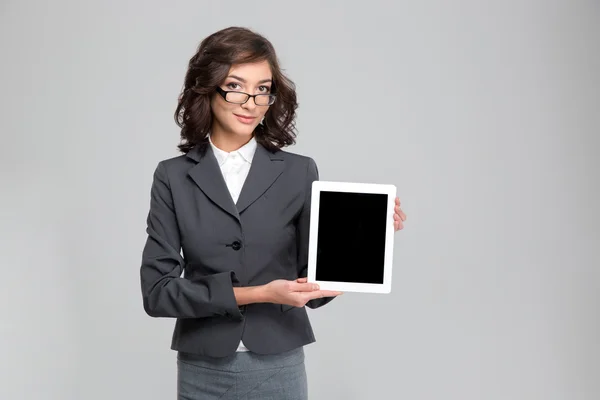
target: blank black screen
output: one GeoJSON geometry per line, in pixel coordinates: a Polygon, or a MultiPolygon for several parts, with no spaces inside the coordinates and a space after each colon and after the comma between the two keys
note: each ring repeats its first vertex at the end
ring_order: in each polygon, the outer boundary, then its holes
{"type": "Polygon", "coordinates": [[[320,191],[320,196],[317,250],[317,258],[316,279],[322,281],[382,284],[384,277],[384,265],[388,195],[380,194],[320,191]]]}

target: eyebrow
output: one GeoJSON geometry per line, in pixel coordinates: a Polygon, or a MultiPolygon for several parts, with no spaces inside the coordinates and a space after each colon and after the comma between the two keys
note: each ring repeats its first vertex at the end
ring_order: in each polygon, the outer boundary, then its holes
{"type": "MultiPolygon", "coordinates": [[[[234,75],[230,75],[227,77],[236,79],[244,83],[246,83],[246,80],[238,76],[234,75]]],[[[264,83],[271,83],[272,81],[272,79],[264,79],[258,82],[259,84],[264,83]]]]}

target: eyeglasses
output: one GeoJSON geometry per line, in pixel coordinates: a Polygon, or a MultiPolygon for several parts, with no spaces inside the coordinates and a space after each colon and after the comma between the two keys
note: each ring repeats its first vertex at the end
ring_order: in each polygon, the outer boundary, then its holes
{"type": "Polygon", "coordinates": [[[216,90],[227,102],[237,104],[245,104],[251,97],[254,98],[254,101],[257,106],[267,106],[271,105],[275,102],[276,96],[272,94],[261,94],[251,95],[246,93],[233,91],[226,91],[217,86],[216,90]]]}

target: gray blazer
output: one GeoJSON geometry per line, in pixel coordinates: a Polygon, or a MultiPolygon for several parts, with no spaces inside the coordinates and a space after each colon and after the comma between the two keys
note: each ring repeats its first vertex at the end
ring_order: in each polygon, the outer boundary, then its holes
{"type": "MultiPolygon", "coordinates": [[[[220,358],[235,353],[241,338],[249,350],[263,354],[272,354],[286,351],[316,341],[305,308],[268,303],[256,303],[238,307],[232,287],[262,285],[276,279],[292,280],[307,275],[311,183],[319,177],[314,159],[280,150],[272,153],[259,144],[237,204],[233,202],[211,147],[202,152],[198,146],[186,154],[159,162],[154,173],[147,224],[147,239],[143,250],[140,274],[144,309],[149,316],[177,318],[170,349],[220,358]]],[[[332,298],[310,300],[307,307],[316,308],[330,302],[332,298]]]]}

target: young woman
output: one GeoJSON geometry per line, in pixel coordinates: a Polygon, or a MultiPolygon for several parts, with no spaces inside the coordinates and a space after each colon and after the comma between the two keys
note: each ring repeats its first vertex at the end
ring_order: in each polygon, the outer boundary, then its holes
{"type": "MultiPolygon", "coordinates": [[[[181,131],[180,156],[161,161],[154,172],[147,226],[147,241],[142,254],[141,285],[145,310],[150,316],[176,318],[171,348],[178,352],[178,399],[307,399],[307,386],[303,346],[315,341],[305,307],[318,308],[342,293],[322,290],[306,281],[311,183],[319,177],[314,159],[280,150],[295,142],[295,113],[297,102],[293,83],[281,72],[273,46],[267,39],[247,29],[232,27],[214,33],[201,42],[196,54],[191,59],[175,116],[181,131]]],[[[405,217],[396,198],[395,229],[400,230],[405,217]]]]}

